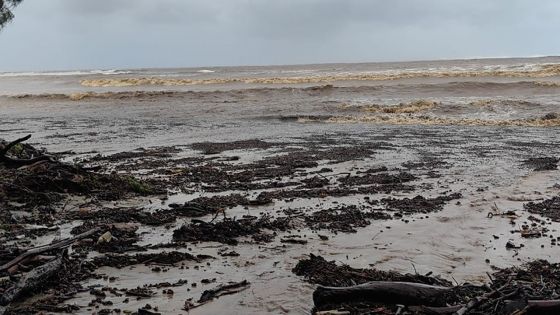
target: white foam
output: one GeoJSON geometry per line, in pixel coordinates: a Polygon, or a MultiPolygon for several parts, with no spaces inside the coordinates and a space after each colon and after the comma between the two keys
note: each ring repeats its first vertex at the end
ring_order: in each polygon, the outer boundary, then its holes
{"type": "Polygon", "coordinates": [[[106,75],[129,74],[132,72],[128,71],[118,70],[112,69],[107,70],[98,70],[76,71],[56,71],[34,72],[4,72],[0,73],[0,77],[16,77],[37,76],[61,76],[84,75],[90,75],[95,74],[106,75]]]}
{"type": "Polygon", "coordinates": [[[201,73],[213,73],[216,71],[205,69],[201,69],[203,70],[199,70],[196,72],[201,73]]]}

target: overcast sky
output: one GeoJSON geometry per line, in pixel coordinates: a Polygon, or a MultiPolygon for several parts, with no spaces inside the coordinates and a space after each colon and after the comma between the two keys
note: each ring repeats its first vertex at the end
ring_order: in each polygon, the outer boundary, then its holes
{"type": "Polygon", "coordinates": [[[0,33],[0,71],[133,68],[146,67],[178,67],[224,65],[250,65],[408,60],[505,56],[560,55],[560,0],[25,0],[15,11],[16,19],[0,33]]]}

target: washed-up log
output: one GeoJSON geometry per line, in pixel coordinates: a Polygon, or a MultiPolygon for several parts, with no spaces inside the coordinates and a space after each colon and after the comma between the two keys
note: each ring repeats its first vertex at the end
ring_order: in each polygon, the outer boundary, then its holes
{"type": "Polygon", "coordinates": [[[0,305],[5,306],[9,305],[13,301],[20,297],[21,295],[41,287],[44,282],[54,275],[55,275],[62,265],[62,258],[60,257],[51,261],[32,270],[26,274],[13,286],[7,289],[0,298],[0,305]]]}
{"type": "Polygon", "coordinates": [[[456,312],[464,306],[465,305],[457,305],[453,306],[436,307],[428,306],[412,306],[408,308],[410,310],[414,312],[422,314],[439,315],[448,315],[452,314],[456,312]]]}
{"type": "Polygon", "coordinates": [[[391,304],[418,305],[437,306],[444,306],[442,295],[451,290],[451,288],[446,287],[407,282],[375,281],[349,287],[326,287],[320,286],[313,292],[313,300],[316,307],[327,305],[360,302],[391,304]]]}
{"type": "MultiPolygon", "coordinates": [[[[526,301],[524,300],[520,301],[516,300],[517,301],[506,301],[505,314],[526,315],[555,315],[560,314],[560,300],[530,300],[526,301]]],[[[411,311],[423,314],[446,315],[454,314],[465,307],[465,305],[461,304],[459,305],[441,307],[421,306],[414,306],[408,307],[411,311]]]]}
{"type": "Polygon", "coordinates": [[[94,234],[100,230],[99,228],[95,228],[71,238],[65,239],[54,243],[33,248],[21,254],[12,260],[6,263],[0,267],[0,271],[6,270],[20,263],[29,257],[41,254],[55,249],[59,249],[67,247],[79,240],[90,236],[94,234]]]}
{"type": "Polygon", "coordinates": [[[528,300],[528,310],[527,314],[538,314],[545,315],[560,314],[560,300],[528,300]]]}
{"type": "Polygon", "coordinates": [[[523,315],[556,315],[560,314],[560,300],[530,300],[526,301],[507,301],[505,309],[508,314],[523,315]]]}
{"type": "Polygon", "coordinates": [[[13,158],[6,156],[9,150],[18,144],[27,140],[32,136],[28,135],[18,139],[7,144],[2,148],[0,148],[0,163],[4,164],[6,167],[13,168],[17,168],[23,166],[33,164],[41,161],[52,160],[49,156],[44,155],[29,159],[19,159],[13,158]]]}

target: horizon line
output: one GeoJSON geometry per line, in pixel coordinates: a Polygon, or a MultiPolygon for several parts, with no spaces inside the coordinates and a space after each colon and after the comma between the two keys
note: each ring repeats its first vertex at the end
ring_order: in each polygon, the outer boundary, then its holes
{"type": "Polygon", "coordinates": [[[307,66],[346,64],[376,64],[399,63],[437,62],[452,61],[464,61],[487,60],[516,59],[532,59],[555,58],[560,58],[560,55],[533,55],[529,56],[479,56],[460,58],[446,58],[398,60],[400,59],[379,61],[333,62],[304,63],[282,64],[278,63],[266,64],[251,64],[229,65],[184,66],[170,67],[166,66],[162,67],[124,67],[120,68],[116,67],[88,68],[84,68],[80,69],[76,68],[60,69],[36,70],[0,71],[0,74],[6,74],[15,73],[13,74],[30,73],[70,72],[77,71],[112,71],[143,70],[148,70],[153,69],[157,70],[174,69],[200,69],[223,68],[256,67],[272,67],[295,66],[307,66]]]}

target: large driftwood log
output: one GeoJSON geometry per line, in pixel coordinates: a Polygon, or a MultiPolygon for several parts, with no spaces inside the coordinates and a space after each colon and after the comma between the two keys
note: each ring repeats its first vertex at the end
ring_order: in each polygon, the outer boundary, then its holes
{"type": "MultiPolygon", "coordinates": [[[[514,301],[506,301],[505,314],[528,315],[556,315],[560,314],[560,300],[527,300],[529,301],[521,300],[514,301]]],[[[440,315],[449,315],[454,314],[459,310],[466,306],[460,303],[459,305],[442,307],[420,306],[413,306],[409,307],[409,310],[423,314],[440,315]]]]}
{"type": "Polygon", "coordinates": [[[424,306],[425,305],[419,306],[410,306],[408,309],[414,312],[422,314],[439,315],[450,315],[454,313],[460,309],[465,305],[461,305],[449,306],[440,307],[424,306]]]}
{"type": "Polygon", "coordinates": [[[9,150],[16,145],[29,139],[32,135],[27,135],[27,136],[20,138],[5,145],[4,147],[0,148],[0,163],[4,164],[6,167],[13,168],[17,168],[22,166],[29,165],[36,163],[40,161],[51,160],[49,156],[44,155],[29,159],[19,159],[13,158],[6,156],[9,150]]]}
{"type": "Polygon", "coordinates": [[[519,307],[514,307],[511,313],[521,315],[556,315],[560,314],[560,300],[529,300],[527,301],[521,301],[521,303],[517,303],[520,301],[511,301],[505,304],[513,304],[519,307]]]}
{"type": "Polygon", "coordinates": [[[320,286],[313,292],[313,299],[315,306],[319,307],[324,305],[357,302],[364,302],[390,304],[421,305],[438,306],[443,306],[442,296],[452,288],[407,282],[376,281],[350,287],[326,287],[320,286]]]}
{"type": "MultiPolygon", "coordinates": [[[[492,300],[505,286],[487,293],[464,304],[446,306],[444,294],[453,288],[406,282],[376,281],[349,287],[327,287],[319,286],[312,295],[316,307],[349,303],[360,303],[358,302],[389,304],[403,304],[409,306],[409,310],[425,314],[443,315],[460,314],[468,314],[474,308],[484,302],[492,300]]],[[[516,300],[506,301],[505,314],[526,315],[555,315],[560,314],[560,300],[516,300]]],[[[500,299],[506,297],[502,295],[500,299]]]]}
{"type": "Polygon", "coordinates": [[[54,243],[33,248],[21,254],[9,262],[5,263],[4,265],[0,266],[0,271],[6,270],[18,264],[23,261],[27,258],[33,256],[38,255],[51,250],[64,248],[69,246],[81,239],[88,237],[92,235],[100,230],[99,228],[95,228],[88,231],[78,235],[71,238],[65,239],[54,243]]]}
{"type": "Polygon", "coordinates": [[[32,270],[26,274],[13,286],[7,289],[0,298],[0,305],[7,306],[13,301],[20,297],[24,293],[32,291],[38,288],[47,280],[55,274],[62,266],[62,258],[59,257],[51,261],[32,270]]]}

